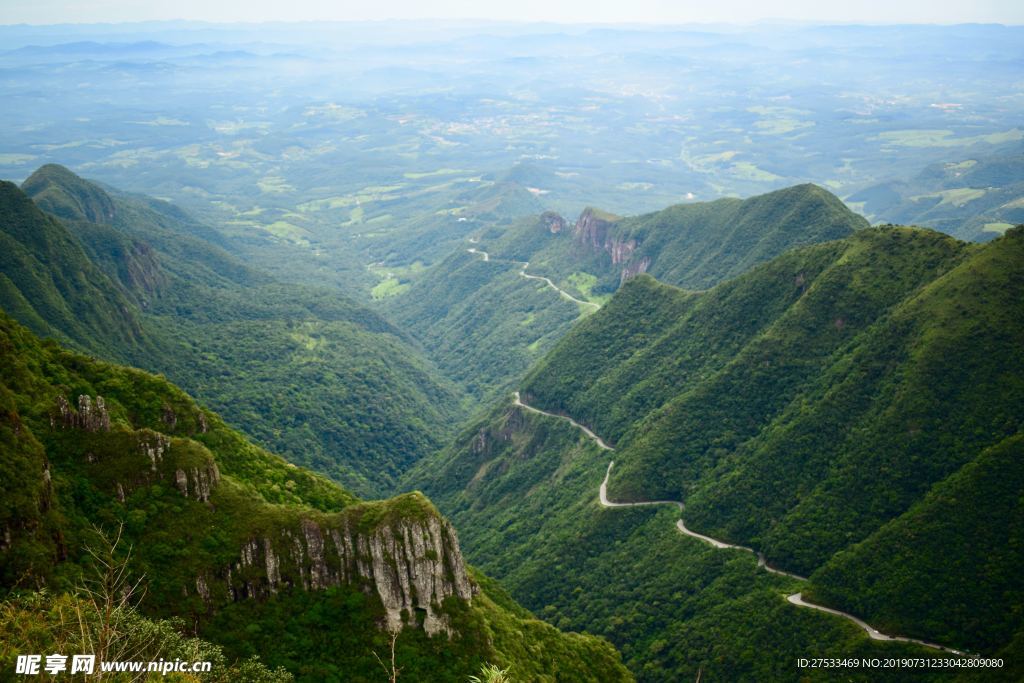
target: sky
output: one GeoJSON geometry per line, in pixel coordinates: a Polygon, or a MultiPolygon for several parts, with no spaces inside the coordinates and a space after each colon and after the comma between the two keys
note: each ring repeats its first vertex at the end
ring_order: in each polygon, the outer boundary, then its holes
{"type": "Polygon", "coordinates": [[[712,22],[745,23],[772,19],[838,23],[963,23],[972,22],[1024,24],[1024,0],[667,0],[372,0],[132,0],[0,0],[0,24],[27,23],[37,24],[115,22],[180,19],[212,22],[362,20],[435,18],[444,19],[478,19],[508,21],[547,21],[563,23],[703,23],[712,22]]]}

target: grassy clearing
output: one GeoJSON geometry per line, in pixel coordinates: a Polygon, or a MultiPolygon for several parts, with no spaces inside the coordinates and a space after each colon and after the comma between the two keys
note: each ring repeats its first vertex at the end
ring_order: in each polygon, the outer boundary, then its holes
{"type": "Polygon", "coordinates": [[[978,161],[971,159],[958,162],[952,162],[945,164],[944,168],[948,171],[959,171],[966,170],[976,165],[978,161]]]}
{"type": "Polygon", "coordinates": [[[380,186],[368,186],[353,194],[340,196],[334,196],[302,203],[297,206],[297,210],[303,213],[330,210],[342,209],[360,205],[367,202],[395,200],[401,196],[395,193],[406,185],[382,185],[380,186]]]}
{"type": "Polygon", "coordinates": [[[780,135],[812,127],[816,125],[814,121],[806,121],[790,118],[775,118],[771,119],[762,119],[754,123],[757,134],[780,135]]]}
{"type": "Polygon", "coordinates": [[[950,130],[935,129],[889,131],[883,132],[871,139],[880,141],[887,144],[905,147],[949,147],[970,145],[978,143],[997,144],[1016,141],[1024,139],[1024,131],[1016,128],[1010,130],[991,134],[965,137],[954,137],[954,132],[950,130]]]}
{"type": "Polygon", "coordinates": [[[267,225],[263,226],[265,230],[269,232],[278,238],[302,244],[308,244],[308,240],[309,232],[305,229],[292,223],[283,220],[279,220],[267,225]]]}
{"type": "Polygon", "coordinates": [[[256,182],[261,192],[268,194],[281,194],[291,192],[296,189],[287,182],[285,178],[278,176],[267,176],[256,182]]]}
{"type": "Polygon", "coordinates": [[[406,265],[382,265],[372,264],[367,267],[369,271],[378,277],[384,279],[392,277],[397,277],[403,279],[416,275],[426,270],[426,266],[422,261],[418,260],[410,264],[406,265]]]}
{"type": "Polygon", "coordinates": [[[361,223],[363,222],[364,214],[364,210],[361,205],[357,206],[350,210],[349,215],[349,221],[344,225],[351,225],[361,223]]]}
{"type": "MultiPolygon", "coordinates": [[[[599,305],[603,305],[612,297],[609,295],[597,295],[593,294],[593,288],[597,285],[598,279],[595,275],[581,271],[570,274],[566,279],[566,283],[580,293],[583,297],[586,300],[599,305]]],[[[586,307],[589,312],[591,307],[586,307]]]]}
{"type": "Polygon", "coordinates": [[[942,199],[937,206],[948,205],[960,207],[985,195],[987,190],[972,188],[955,188],[931,194],[919,195],[911,197],[912,201],[920,201],[925,199],[938,198],[942,199]]]}
{"type": "Polygon", "coordinates": [[[398,295],[409,289],[410,284],[401,282],[397,277],[391,277],[383,280],[371,289],[371,295],[373,299],[378,300],[398,295]]]}
{"type": "Polygon", "coordinates": [[[984,232],[992,232],[1002,235],[1005,231],[1014,227],[1012,224],[1000,222],[995,222],[993,223],[988,223],[984,224],[983,229],[984,232]]]}
{"type": "Polygon", "coordinates": [[[459,169],[446,168],[443,168],[432,171],[426,172],[407,172],[403,174],[404,177],[410,179],[418,179],[436,176],[461,174],[466,173],[472,173],[472,171],[459,169]]]}

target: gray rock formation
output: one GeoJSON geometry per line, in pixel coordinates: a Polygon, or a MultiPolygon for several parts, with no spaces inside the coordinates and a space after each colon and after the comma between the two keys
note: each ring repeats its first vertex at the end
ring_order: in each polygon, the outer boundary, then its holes
{"type": "Polygon", "coordinates": [[[581,213],[573,229],[573,238],[576,244],[593,251],[603,251],[609,255],[613,266],[621,266],[620,275],[620,284],[648,270],[651,263],[650,256],[635,257],[639,244],[634,238],[626,239],[616,233],[614,227],[618,221],[617,217],[601,214],[589,208],[581,213]]]}
{"type": "Polygon", "coordinates": [[[95,401],[88,395],[78,395],[77,410],[73,409],[65,396],[59,394],[57,398],[57,415],[51,415],[50,423],[52,428],[75,429],[80,429],[91,432],[110,431],[110,417],[104,399],[100,396],[96,396],[95,401]]]}
{"type": "Polygon", "coordinates": [[[264,598],[283,591],[298,589],[316,591],[344,584],[355,585],[379,598],[384,611],[383,626],[394,633],[408,626],[423,628],[428,635],[452,634],[451,624],[441,605],[449,597],[470,601],[476,590],[468,575],[455,532],[449,522],[436,514],[403,515],[364,531],[358,521],[362,506],[352,509],[320,519],[304,517],[295,525],[250,538],[241,546],[237,561],[211,576],[196,577],[196,588],[212,609],[213,594],[225,594],[233,601],[264,598]],[[226,593],[216,593],[208,587],[215,581],[226,582],[226,593]]]}

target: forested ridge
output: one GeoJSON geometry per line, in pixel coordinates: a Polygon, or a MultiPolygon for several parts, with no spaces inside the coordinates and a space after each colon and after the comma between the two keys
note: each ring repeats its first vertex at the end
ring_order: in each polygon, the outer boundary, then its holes
{"type": "Polygon", "coordinates": [[[396,641],[396,658],[410,679],[462,681],[485,662],[514,667],[524,678],[542,680],[559,671],[559,681],[630,680],[612,647],[592,637],[563,633],[533,618],[487,578],[464,567],[452,529],[423,494],[414,493],[383,501],[362,502],[334,483],[259,448],[161,377],[92,359],[39,339],[0,313],[0,398],[3,402],[0,439],[3,449],[0,568],[4,601],[0,615],[0,661],[6,670],[23,649],[78,642],[79,620],[62,621],[54,610],[84,615],[89,629],[113,631],[116,645],[153,657],[200,652],[219,663],[221,680],[378,680],[381,666],[373,654],[390,655],[391,590],[416,602],[396,617],[406,622],[396,641]],[[126,582],[106,586],[117,593],[140,582],[132,600],[119,605],[114,619],[92,611],[86,591],[105,572],[102,560],[125,568],[126,582]],[[397,588],[400,574],[411,571],[415,587],[397,588]],[[427,547],[418,547],[409,536],[422,535],[427,547]]]}
{"type": "Polygon", "coordinates": [[[631,277],[647,272],[670,284],[702,289],[726,280],[792,247],[844,237],[867,226],[866,221],[846,208],[837,197],[814,185],[803,185],[746,199],[726,199],[673,206],[658,212],[622,218],[592,208],[584,211],[574,225],[552,211],[477,230],[465,245],[417,277],[404,291],[386,301],[383,310],[421,343],[440,369],[487,405],[516,381],[569,331],[574,321],[592,312],[631,277]],[[542,280],[525,278],[518,274],[527,262],[529,275],[550,278],[555,286],[587,304],[575,304],[555,294],[542,280]],[[487,252],[487,262],[467,249],[487,252]]]}
{"type": "Polygon", "coordinates": [[[169,204],[148,198],[113,194],[57,165],[39,169],[24,183],[24,191],[5,183],[2,210],[12,217],[1,225],[8,248],[3,278],[5,310],[39,334],[52,336],[98,356],[165,373],[269,448],[328,475],[364,494],[383,494],[411,463],[442,445],[452,422],[461,414],[461,389],[443,378],[417,348],[417,344],[380,315],[334,291],[277,282],[235,260],[221,245],[223,238],[169,204]]]}
{"type": "MultiPolygon", "coordinates": [[[[616,500],[683,499],[688,528],[762,551],[774,566],[811,576],[810,587],[789,586],[817,601],[851,611],[883,630],[1013,658],[1021,627],[1011,606],[1021,601],[1010,567],[1019,566],[1021,505],[1019,497],[1022,332],[1020,311],[1024,232],[1020,228],[985,246],[969,245],[927,230],[887,227],[861,231],[843,240],[794,250],[704,293],[686,292],[641,276],[630,281],[601,311],[578,324],[521,383],[524,399],[546,410],[574,417],[618,448],[608,497],[616,500]]],[[[721,593],[729,569],[705,570],[697,595],[717,595],[718,605],[680,614],[687,592],[660,592],[653,574],[674,575],[686,560],[650,559],[675,547],[686,557],[706,552],[687,540],[595,510],[594,494],[606,460],[578,434],[512,408],[506,402],[461,435],[454,445],[410,474],[468,534],[466,551],[509,584],[513,594],[565,624],[607,633],[642,679],[667,680],[695,669],[668,650],[637,649],[642,634],[673,633],[685,643],[697,637],[694,627],[738,602],[760,605],[724,641],[745,643],[769,623],[776,594],[721,593]],[[597,609],[591,575],[614,593],[619,569],[634,578],[640,570],[652,583],[621,579],[622,588],[648,586],[597,609]],[[620,532],[573,556],[573,540],[604,533],[610,524],[620,532]],[[619,622],[631,609],[646,613],[653,601],[660,605],[647,617],[619,622]],[[557,593],[559,580],[579,582],[581,590],[557,593]],[[610,559],[629,538],[633,551],[617,560],[610,559]],[[508,567],[512,555],[527,559],[508,567]]],[[[691,654],[719,673],[755,678],[756,665],[742,656],[712,665],[699,648],[691,654]]],[[[780,628],[773,648],[815,649],[786,628],[780,628]]],[[[720,558],[745,576],[753,570],[754,557],[720,558]]],[[[615,514],[641,520],[670,513],[619,509],[615,514]]],[[[781,623],[832,617],[791,615],[781,623]]],[[[759,584],[785,583],[785,578],[749,578],[759,584]]]]}

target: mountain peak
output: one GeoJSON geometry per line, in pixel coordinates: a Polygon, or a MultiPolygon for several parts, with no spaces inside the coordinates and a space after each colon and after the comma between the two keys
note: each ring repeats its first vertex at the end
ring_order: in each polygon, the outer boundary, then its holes
{"type": "Polygon", "coordinates": [[[22,190],[42,209],[63,219],[72,220],[86,220],[93,223],[110,224],[115,216],[115,205],[112,199],[102,188],[82,178],[63,166],[56,164],[46,164],[36,171],[22,184],[22,190]]]}

